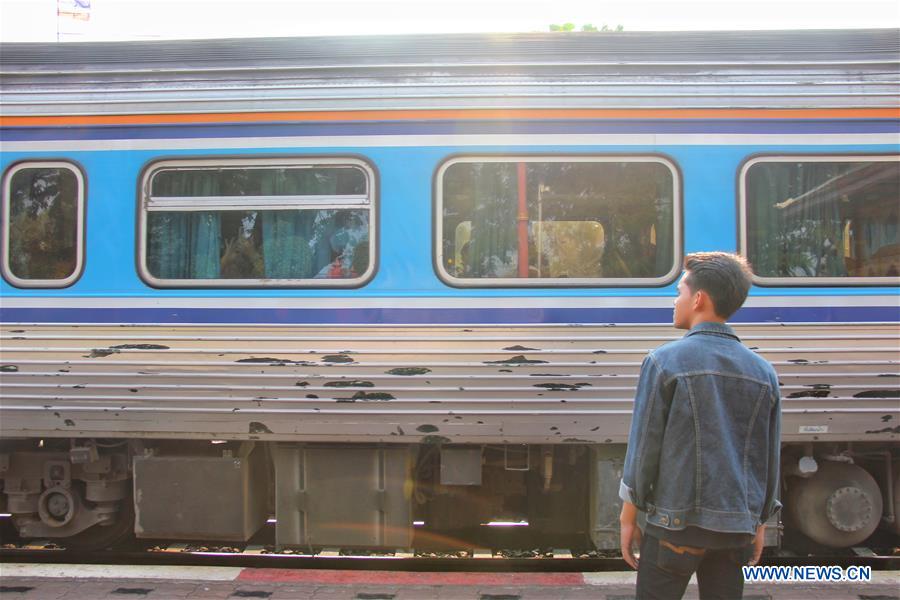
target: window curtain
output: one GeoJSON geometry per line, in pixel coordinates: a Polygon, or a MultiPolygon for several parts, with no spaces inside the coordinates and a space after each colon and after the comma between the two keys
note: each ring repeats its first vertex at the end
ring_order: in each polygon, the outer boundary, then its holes
{"type": "MultiPolygon", "coordinates": [[[[294,279],[310,278],[312,255],[309,243],[311,236],[312,223],[310,218],[314,211],[297,211],[267,210],[262,212],[263,242],[262,240],[265,275],[268,278],[281,279],[294,279]]],[[[299,178],[293,173],[280,169],[265,172],[261,182],[260,195],[285,195],[299,191],[299,178]]]]}
{"type": "Polygon", "coordinates": [[[474,193],[471,234],[468,251],[462,253],[466,268],[463,274],[467,277],[516,277],[518,264],[517,245],[517,187],[516,164],[505,164],[486,163],[473,166],[473,179],[471,188],[474,193]]]}
{"type": "Polygon", "coordinates": [[[655,200],[656,212],[656,247],[654,261],[654,275],[658,277],[662,276],[669,272],[673,265],[673,199],[669,196],[660,196],[655,200]]]}
{"type": "MultiPolygon", "coordinates": [[[[149,248],[148,267],[156,277],[164,279],[219,279],[221,250],[221,222],[219,213],[210,211],[193,212],[150,212],[148,218],[149,248]]],[[[213,196],[220,193],[218,173],[213,172],[196,172],[173,173],[164,183],[152,191],[159,196],[213,196]]]]}
{"type": "Polygon", "coordinates": [[[867,220],[863,227],[866,258],[870,258],[880,250],[885,247],[897,244],[900,239],[898,235],[898,222],[889,220],[881,221],[877,221],[867,220]]]}
{"type": "MultiPolygon", "coordinates": [[[[883,250],[882,254],[896,254],[897,248],[891,248],[900,242],[900,219],[897,198],[900,187],[900,163],[888,162],[872,162],[862,167],[859,173],[863,189],[859,193],[864,198],[854,200],[854,215],[859,215],[853,224],[853,233],[864,254],[861,258],[868,261],[883,250]]],[[[884,263],[883,270],[874,265],[871,273],[863,274],[879,276],[897,275],[897,265],[884,263]]]]}
{"type": "MultiPolygon", "coordinates": [[[[331,262],[330,240],[334,226],[333,218],[327,218],[336,211],[306,210],[270,210],[262,211],[264,268],[266,278],[303,279],[312,278],[331,262]]],[[[311,195],[336,193],[336,178],[325,177],[313,170],[291,170],[279,169],[266,172],[261,180],[261,195],[311,195]]]]}
{"type": "Polygon", "coordinates": [[[767,276],[780,277],[800,276],[813,277],[837,277],[846,275],[843,253],[843,221],[840,209],[840,197],[833,185],[824,185],[844,169],[829,163],[774,163],[755,165],[748,177],[748,211],[749,215],[748,256],[757,273],[767,276]]]}

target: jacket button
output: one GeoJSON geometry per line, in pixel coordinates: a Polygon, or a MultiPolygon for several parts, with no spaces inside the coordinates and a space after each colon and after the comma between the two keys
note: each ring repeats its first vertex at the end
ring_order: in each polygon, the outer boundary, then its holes
{"type": "Polygon", "coordinates": [[[675,518],[673,522],[674,522],[675,525],[680,525],[680,522],[681,524],[680,518],[675,518]]]}
{"type": "Polygon", "coordinates": [[[661,515],[660,518],[660,523],[665,526],[666,525],[668,524],[669,520],[668,516],[664,515],[661,515]]]}

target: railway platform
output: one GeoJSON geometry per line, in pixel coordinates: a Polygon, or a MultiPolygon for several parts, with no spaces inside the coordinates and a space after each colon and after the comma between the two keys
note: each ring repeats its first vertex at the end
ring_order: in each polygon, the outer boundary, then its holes
{"type": "MultiPolygon", "coordinates": [[[[219,600],[249,598],[276,600],[618,600],[634,599],[634,573],[617,572],[595,573],[509,573],[374,571],[214,567],[131,566],[125,565],[79,565],[3,563],[0,567],[0,600],[11,600],[15,598],[75,600],[114,599],[196,599],[219,600]]],[[[807,599],[900,600],[900,571],[874,571],[870,583],[815,582],[747,583],[745,590],[745,600],[802,600],[807,599]]],[[[686,598],[698,598],[695,584],[688,588],[686,598]]]]}

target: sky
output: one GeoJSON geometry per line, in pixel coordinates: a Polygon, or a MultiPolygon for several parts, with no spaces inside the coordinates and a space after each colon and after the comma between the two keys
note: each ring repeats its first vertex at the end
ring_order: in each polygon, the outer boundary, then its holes
{"type": "Polygon", "coordinates": [[[188,39],[197,38],[475,32],[522,32],[547,31],[550,24],[574,23],[578,28],[585,24],[614,27],[621,25],[626,31],[659,30],[811,29],[900,27],[900,0],[544,0],[82,0],[0,0],[0,40],[7,42],[34,41],[87,41],[144,39],[188,39]],[[91,5],[87,20],[57,15],[58,3],[65,13],[86,13],[79,5],[91,5]]]}

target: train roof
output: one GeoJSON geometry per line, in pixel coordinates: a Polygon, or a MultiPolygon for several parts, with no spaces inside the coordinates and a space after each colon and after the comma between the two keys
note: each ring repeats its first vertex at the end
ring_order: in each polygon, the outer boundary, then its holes
{"type": "Polygon", "coordinates": [[[480,34],[328,37],[36,44],[32,43],[0,43],[0,112],[5,115],[62,115],[258,111],[481,108],[890,108],[900,107],[900,29],[825,31],[657,32],[480,34]]]}

